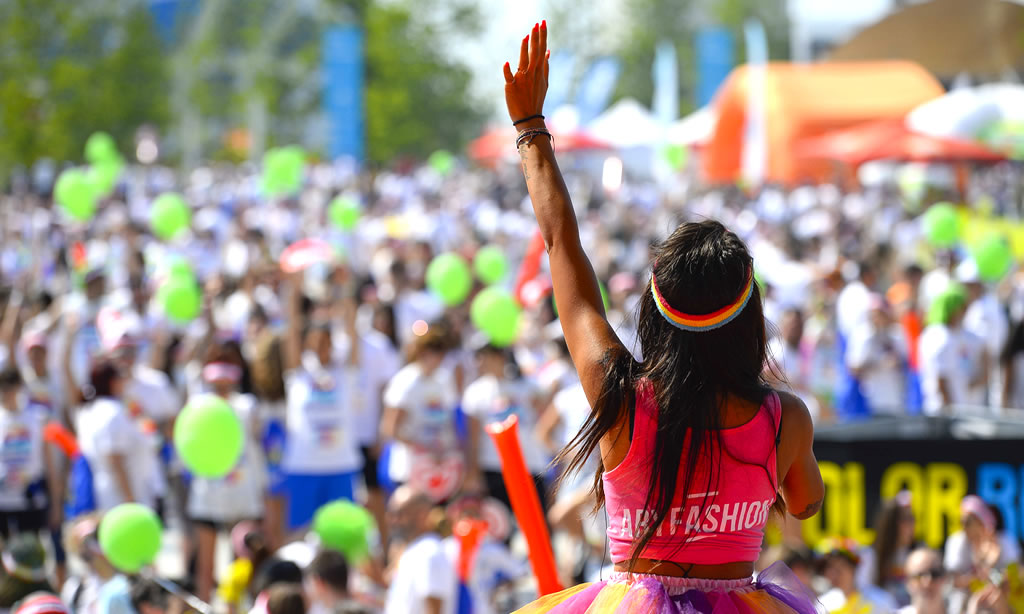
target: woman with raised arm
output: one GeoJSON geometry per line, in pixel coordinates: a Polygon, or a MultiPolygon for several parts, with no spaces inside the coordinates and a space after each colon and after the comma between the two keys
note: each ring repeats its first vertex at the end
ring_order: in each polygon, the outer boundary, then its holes
{"type": "Polygon", "coordinates": [[[822,502],[823,486],[812,449],[813,429],[807,409],[797,397],[772,390],[762,378],[767,351],[760,291],[753,281],[752,257],[740,239],[717,222],[685,223],[657,248],[651,279],[639,307],[639,335],[644,362],[636,362],[607,323],[595,274],[582,248],[573,208],[553,154],[553,144],[542,114],[548,74],[547,27],[539,23],[522,42],[518,68],[504,67],[506,101],[512,121],[519,131],[517,143],[530,196],[549,257],[554,288],[566,341],[592,409],[589,420],[562,454],[571,470],[580,468],[593,451],[602,459],[593,485],[598,505],[605,504],[609,519],[608,535],[615,572],[606,580],[547,595],[520,612],[741,612],[814,612],[813,597],[782,564],[773,565],[752,581],[753,563],[758,556],[769,512],[785,510],[801,519],[815,514],[822,502]]]}

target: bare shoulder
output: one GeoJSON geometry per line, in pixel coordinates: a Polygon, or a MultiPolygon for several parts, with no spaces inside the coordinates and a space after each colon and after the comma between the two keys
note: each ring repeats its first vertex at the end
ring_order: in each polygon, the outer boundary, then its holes
{"type": "Polygon", "coordinates": [[[781,406],[781,431],[777,455],[777,459],[780,475],[785,476],[793,462],[813,446],[813,422],[806,406],[800,398],[790,392],[782,391],[777,391],[781,406]]]}
{"type": "Polygon", "coordinates": [[[798,435],[813,436],[813,423],[810,413],[805,404],[801,399],[792,393],[785,391],[776,391],[780,399],[782,422],[781,426],[783,437],[798,435]]]}

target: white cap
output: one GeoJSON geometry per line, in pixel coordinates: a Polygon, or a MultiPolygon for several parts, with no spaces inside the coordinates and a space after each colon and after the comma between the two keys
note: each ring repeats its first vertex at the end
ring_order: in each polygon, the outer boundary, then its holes
{"type": "Polygon", "coordinates": [[[955,279],[961,283],[967,284],[980,282],[980,278],[977,264],[973,258],[967,258],[958,265],[955,270],[955,279]]]}

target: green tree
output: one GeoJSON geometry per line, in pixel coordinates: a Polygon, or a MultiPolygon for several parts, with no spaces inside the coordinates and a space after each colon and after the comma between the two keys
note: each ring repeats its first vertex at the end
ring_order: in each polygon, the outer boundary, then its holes
{"type": "Polygon", "coordinates": [[[788,55],[788,34],[784,0],[626,0],[622,14],[628,16],[617,51],[624,65],[615,93],[615,99],[630,96],[650,105],[653,94],[653,83],[651,71],[656,45],[660,40],[667,39],[675,43],[679,61],[680,111],[685,112],[693,107],[693,96],[696,86],[696,74],[694,40],[699,27],[707,25],[724,25],[733,32],[736,42],[735,58],[738,64],[746,60],[743,39],[743,24],[747,18],[757,18],[763,23],[768,41],[770,58],[774,60],[785,59],[788,55]]]}
{"type": "MultiPolygon", "coordinates": [[[[489,107],[471,99],[469,92],[471,74],[468,67],[444,56],[444,36],[447,32],[434,25],[414,19],[413,8],[423,10],[422,4],[406,6],[377,2],[370,5],[365,14],[366,42],[366,131],[368,159],[376,164],[386,163],[399,156],[425,156],[439,148],[458,149],[480,132],[489,107]]],[[[452,30],[467,33],[478,27],[477,16],[471,5],[455,6],[452,30]]]]}
{"type": "Polygon", "coordinates": [[[7,0],[0,3],[0,173],[15,164],[32,164],[41,157],[80,161],[85,141],[94,130],[109,131],[123,152],[130,151],[135,130],[144,123],[163,125],[168,118],[167,81],[163,51],[145,3],[137,0],[64,2],[60,0],[7,0]]]}

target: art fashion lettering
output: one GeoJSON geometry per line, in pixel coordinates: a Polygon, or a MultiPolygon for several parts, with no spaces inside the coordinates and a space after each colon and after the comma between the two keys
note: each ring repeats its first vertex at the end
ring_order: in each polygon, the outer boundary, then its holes
{"type": "MultiPolygon", "coordinates": [[[[712,503],[703,505],[696,503],[684,506],[670,508],[664,519],[657,529],[655,536],[668,536],[698,534],[727,533],[763,527],[774,501],[771,499],[720,504],[712,503]]],[[[654,510],[642,508],[640,509],[623,509],[620,518],[611,519],[619,536],[631,539],[643,533],[653,519],[654,510]]],[[[690,499],[696,498],[691,494],[690,499]]]]}

